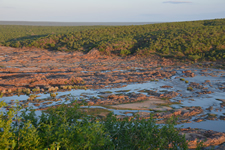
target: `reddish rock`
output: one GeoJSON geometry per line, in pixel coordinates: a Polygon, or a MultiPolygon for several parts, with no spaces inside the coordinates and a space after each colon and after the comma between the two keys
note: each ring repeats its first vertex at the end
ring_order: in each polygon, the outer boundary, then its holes
{"type": "Polygon", "coordinates": [[[211,91],[203,91],[199,92],[195,92],[198,94],[210,94],[214,92],[211,91]]]}
{"type": "Polygon", "coordinates": [[[202,108],[200,107],[187,107],[185,108],[179,109],[167,112],[156,113],[154,116],[154,117],[159,119],[164,118],[169,118],[173,116],[179,116],[179,118],[186,118],[192,116],[194,116],[203,112],[202,108]]]}
{"type": "Polygon", "coordinates": [[[166,86],[159,86],[162,88],[173,88],[173,86],[169,86],[165,85],[166,86]]]}
{"type": "Polygon", "coordinates": [[[198,83],[194,82],[190,82],[189,87],[200,89],[204,89],[204,87],[198,83]]]}
{"type": "Polygon", "coordinates": [[[160,95],[159,97],[162,98],[173,98],[179,95],[179,93],[172,91],[168,92],[164,92],[166,93],[160,95]]]}
{"type": "Polygon", "coordinates": [[[188,77],[194,77],[196,75],[190,70],[185,70],[187,71],[182,71],[182,73],[183,73],[188,77]]]}
{"type": "Polygon", "coordinates": [[[188,143],[188,148],[191,149],[197,148],[199,142],[203,142],[203,146],[205,147],[214,146],[221,144],[225,142],[225,133],[221,132],[212,131],[212,130],[194,129],[192,129],[188,128],[190,129],[181,129],[180,134],[183,135],[185,134],[185,137],[188,143]]]}

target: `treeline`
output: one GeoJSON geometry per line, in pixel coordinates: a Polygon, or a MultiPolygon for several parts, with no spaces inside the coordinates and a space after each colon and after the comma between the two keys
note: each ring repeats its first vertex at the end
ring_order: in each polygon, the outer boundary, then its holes
{"type": "Polygon", "coordinates": [[[215,20],[194,21],[188,22],[184,22],[166,23],[146,25],[132,26],[102,27],[80,31],[55,34],[49,34],[45,36],[31,38],[33,37],[12,39],[3,42],[3,45],[15,47],[35,47],[55,50],[72,51],[80,51],[87,52],[96,47],[101,53],[109,55],[117,55],[124,56],[133,54],[146,56],[156,54],[165,57],[169,57],[183,59],[189,59],[194,61],[201,60],[209,60],[213,61],[225,59],[225,19],[217,19],[215,20]]]}
{"type": "Polygon", "coordinates": [[[73,32],[91,29],[100,28],[102,27],[100,26],[51,26],[34,26],[16,25],[0,25],[0,43],[4,44],[8,44],[12,43],[10,41],[18,41],[26,39],[37,39],[37,38],[46,36],[52,34],[60,34],[64,33],[73,32]],[[10,42],[8,43],[7,42],[7,41],[10,42]]]}

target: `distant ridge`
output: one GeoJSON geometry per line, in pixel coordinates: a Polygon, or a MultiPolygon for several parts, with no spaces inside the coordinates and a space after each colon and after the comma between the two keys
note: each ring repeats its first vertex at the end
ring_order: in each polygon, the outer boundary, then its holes
{"type": "Polygon", "coordinates": [[[0,21],[0,25],[20,25],[37,26],[115,26],[132,25],[141,25],[150,24],[161,23],[159,22],[39,22],[23,21],[0,21]]]}
{"type": "MultiPolygon", "coordinates": [[[[225,19],[216,19],[212,20],[191,21],[183,22],[161,23],[156,24],[140,25],[129,26],[128,24],[140,24],[142,23],[132,22],[125,23],[121,22],[115,23],[104,22],[76,23],[71,25],[84,25],[82,26],[29,26],[7,25],[0,25],[0,45],[21,48],[25,47],[30,48],[38,48],[62,51],[79,51],[87,53],[94,48],[99,50],[100,54],[108,55],[129,56],[127,55],[148,56],[153,56],[157,55],[162,57],[179,59],[183,61],[189,60],[193,62],[200,61],[225,61],[225,35],[224,37],[225,29],[225,19]],[[114,26],[117,25],[126,25],[128,26],[114,26]]],[[[55,25],[61,25],[60,23],[55,25]]]]}

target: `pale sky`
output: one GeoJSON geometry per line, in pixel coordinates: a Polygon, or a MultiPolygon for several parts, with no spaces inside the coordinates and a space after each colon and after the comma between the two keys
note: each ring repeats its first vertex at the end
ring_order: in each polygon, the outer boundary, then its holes
{"type": "Polygon", "coordinates": [[[67,22],[165,22],[180,21],[199,20],[221,18],[225,18],[225,0],[0,0],[0,21],[44,21],[67,22]]]}

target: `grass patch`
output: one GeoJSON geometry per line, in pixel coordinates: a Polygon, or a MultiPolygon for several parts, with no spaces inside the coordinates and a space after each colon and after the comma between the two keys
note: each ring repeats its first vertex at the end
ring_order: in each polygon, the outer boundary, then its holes
{"type": "Polygon", "coordinates": [[[162,91],[158,91],[161,92],[168,92],[168,90],[160,90],[162,91]]]}
{"type": "Polygon", "coordinates": [[[142,89],[144,90],[140,90],[137,92],[146,93],[147,93],[151,90],[142,89]]]}
{"type": "Polygon", "coordinates": [[[170,107],[170,105],[177,104],[182,104],[179,102],[167,102],[169,103],[165,103],[157,104],[157,106],[166,106],[170,107]]]}
{"type": "Polygon", "coordinates": [[[159,98],[162,100],[169,100],[169,98],[159,98]]]}
{"type": "Polygon", "coordinates": [[[112,112],[106,109],[100,108],[81,108],[77,110],[83,113],[86,113],[87,115],[91,115],[95,116],[101,113],[108,113],[112,112]]]}
{"type": "Polygon", "coordinates": [[[118,91],[114,91],[119,93],[120,92],[129,92],[131,90],[120,90],[118,91]]]}
{"type": "Polygon", "coordinates": [[[100,94],[109,94],[114,92],[108,91],[103,91],[105,92],[100,92],[100,94]]]}

